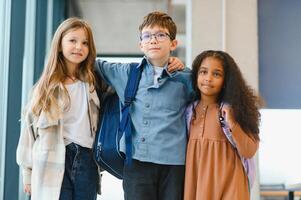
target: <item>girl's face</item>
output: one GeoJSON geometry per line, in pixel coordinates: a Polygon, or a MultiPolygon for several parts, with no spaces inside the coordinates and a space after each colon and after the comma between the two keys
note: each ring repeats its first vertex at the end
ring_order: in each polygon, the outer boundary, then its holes
{"type": "Polygon", "coordinates": [[[61,49],[66,63],[68,68],[74,68],[78,67],[80,63],[84,61],[87,57],[89,53],[88,38],[86,32],[83,28],[79,28],[77,29],[72,29],[70,30],[63,36],[61,44],[61,49]]]}
{"type": "Polygon", "coordinates": [[[198,88],[200,92],[202,97],[206,96],[207,97],[213,98],[217,101],[218,96],[222,89],[224,81],[224,69],[222,65],[221,61],[213,57],[206,57],[202,62],[198,72],[198,78],[197,80],[198,88]]]}

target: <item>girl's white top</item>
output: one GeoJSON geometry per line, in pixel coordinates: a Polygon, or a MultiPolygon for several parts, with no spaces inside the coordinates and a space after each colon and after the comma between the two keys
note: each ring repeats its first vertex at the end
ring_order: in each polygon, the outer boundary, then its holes
{"type": "Polygon", "coordinates": [[[63,119],[63,125],[64,123],[63,130],[64,139],[66,146],[72,142],[84,147],[91,148],[94,140],[92,136],[90,126],[88,112],[88,106],[87,93],[85,83],[81,81],[77,81],[76,83],[70,84],[65,85],[69,94],[71,102],[69,109],[64,112],[63,119]]]}

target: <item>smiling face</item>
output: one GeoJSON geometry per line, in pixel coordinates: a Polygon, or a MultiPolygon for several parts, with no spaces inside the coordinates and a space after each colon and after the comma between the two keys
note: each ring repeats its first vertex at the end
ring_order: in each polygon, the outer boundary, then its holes
{"type": "Polygon", "coordinates": [[[141,34],[140,48],[142,52],[143,52],[150,62],[152,65],[163,67],[167,62],[171,51],[175,50],[175,49],[177,45],[177,41],[176,40],[172,40],[170,39],[168,30],[166,28],[162,28],[158,26],[149,27],[151,26],[149,26],[142,29],[141,34]],[[148,35],[150,36],[150,40],[148,41],[144,41],[143,38],[144,35],[148,35]],[[161,34],[165,34],[165,38],[161,37],[160,39],[156,38],[155,35],[164,36],[161,34]]]}
{"type": "Polygon", "coordinates": [[[70,69],[70,68],[74,69],[78,67],[80,63],[84,61],[87,57],[89,53],[88,38],[86,32],[83,28],[79,28],[77,29],[72,29],[65,34],[62,39],[61,46],[62,52],[66,63],[68,68],[70,69]]]}
{"type": "Polygon", "coordinates": [[[207,57],[202,62],[198,72],[198,76],[197,80],[198,88],[201,94],[201,98],[209,98],[215,101],[216,101],[222,89],[224,82],[224,69],[222,65],[221,61],[213,57],[207,57]]]}

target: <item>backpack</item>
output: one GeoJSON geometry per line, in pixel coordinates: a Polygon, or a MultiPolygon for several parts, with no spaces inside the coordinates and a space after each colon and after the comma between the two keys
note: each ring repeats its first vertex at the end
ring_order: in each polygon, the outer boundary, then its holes
{"type": "Polygon", "coordinates": [[[99,122],[98,129],[96,134],[95,141],[93,147],[93,152],[94,158],[96,162],[100,167],[119,179],[123,179],[123,170],[125,162],[128,164],[131,162],[132,150],[132,135],[131,137],[132,124],[129,112],[130,106],[134,99],[137,91],[143,67],[139,67],[144,63],[142,62],[139,66],[138,63],[130,63],[130,71],[124,95],[125,102],[121,102],[116,92],[107,96],[104,100],[102,104],[103,109],[102,118],[99,122]],[[125,133],[126,154],[120,151],[119,147],[119,143],[121,138],[125,133]]]}
{"type": "MultiPolygon", "coordinates": [[[[256,175],[256,167],[255,156],[254,156],[251,158],[247,159],[240,155],[237,149],[235,141],[233,139],[232,134],[230,128],[228,124],[224,119],[224,118],[221,113],[221,109],[220,111],[219,114],[219,118],[221,125],[221,126],[226,137],[231,144],[234,148],[238,154],[240,158],[246,174],[248,178],[249,184],[249,188],[253,188],[252,187],[255,181],[256,175]]],[[[222,103],[220,108],[220,110],[224,104],[225,103],[222,103]]]]}

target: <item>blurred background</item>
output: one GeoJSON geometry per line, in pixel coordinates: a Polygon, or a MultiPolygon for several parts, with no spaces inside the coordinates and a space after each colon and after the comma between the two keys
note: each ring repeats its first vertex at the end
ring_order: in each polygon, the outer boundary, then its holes
{"type": "MultiPolygon", "coordinates": [[[[295,0],[146,0],[0,0],[0,157],[0,199],[7,200],[20,200],[25,198],[22,189],[21,179],[16,161],[16,148],[20,132],[21,125],[19,121],[22,109],[26,102],[28,92],[41,74],[53,34],[59,24],[68,17],[75,16],[85,19],[91,24],[94,32],[98,56],[110,61],[125,62],[139,61],[143,55],[138,48],[139,38],[138,27],[147,13],[158,10],[168,13],[176,22],[178,29],[177,37],[179,45],[172,55],[179,57],[189,68],[195,56],[204,50],[213,49],[227,51],[234,57],[249,85],[259,92],[265,101],[265,106],[261,111],[262,115],[260,148],[256,156],[258,169],[257,181],[252,190],[252,200],[297,200],[301,199],[301,164],[300,153],[301,133],[299,125],[301,118],[301,59],[301,0],[295,0]]],[[[99,196],[99,200],[123,200],[122,182],[104,172],[103,179],[103,195],[99,196]]]]}

